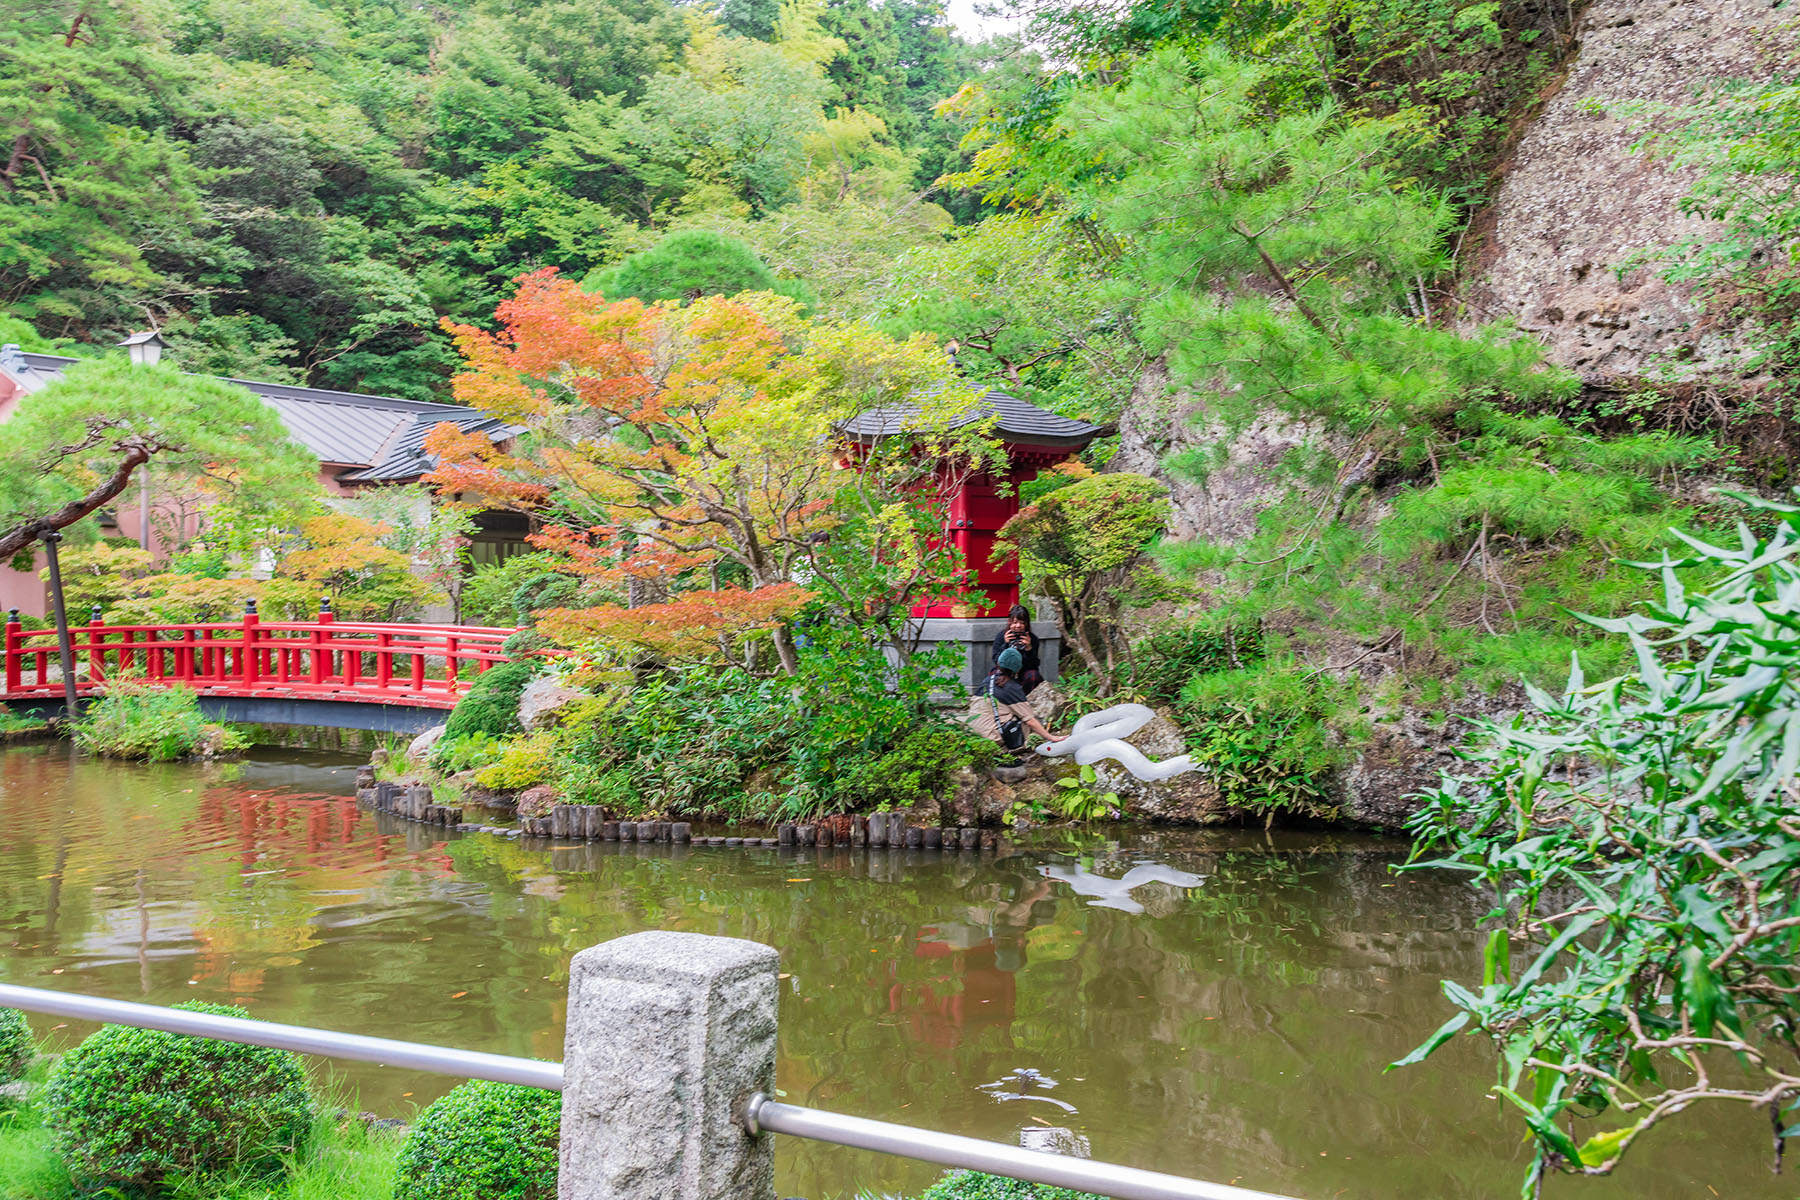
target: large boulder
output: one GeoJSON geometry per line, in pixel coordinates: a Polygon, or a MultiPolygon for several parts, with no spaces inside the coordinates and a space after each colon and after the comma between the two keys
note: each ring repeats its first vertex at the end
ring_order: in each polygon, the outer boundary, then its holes
{"type": "Polygon", "coordinates": [[[1172,509],[1166,540],[1204,539],[1228,543],[1255,535],[1261,515],[1286,497],[1291,483],[1282,465],[1297,450],[1322,443],[1348,451],[1348,442],[1272,412],[1258,417],[1234,436],[1214,410],[1215,393],[1207,389],[1173,389],[1167,367],[1159,361],[1151,364],[1137,383],[1120,419],[1120,446],[1107,469],[1151,475],[1169,486],[1172,509]],[[1163,463],[1173,453],[1202,450],[1215,458],[1203,477],[1169,474],[1163,463]]]}
{"type": "Polygon", "coordinates": [[[1458,751],[1474,733],[1473,720],[1488,719],[1504,725],[1518,715],[1526,700],[1520,688],[1505,688],[1493,695],[1475,695],[1446,713],[1431,716],[1403,707],[1373,722],[1368,739],[1359,746],[1356,760],[1334,774],[1327,793],[1346,819],[1362,826],[1399,831],[1420,806],[1416,796],[1439,786],[1442,773],[1465,771],[1469,765],[1458,757],[1458,751]]]}
{"type": "Polygon", "coordinates": [[[539,784],[520,793],[517,798],[518,815],[523,818],[528,817],[533,818],[549,816],[552,809],[563,799],[560,794],[553,786],[546,784],[539,784]]]}
{"type": "Polygon", "coordinates": [[[957,825],[998,825],[1014,797],[1013,786],[995,779],[987,773],[966,768],[958,772],[948,804],[957,825]]]}
{"type": "MultiPolygon", "coordinates": [[[[1222,801],[1216,780],[1204,763],[1199,769],[1161,781],[1141,781],[1111,759],[1096,763],[1097,790],[1117,792],[1129,817],[1160,823],[1183,824],[1213,824],[1227,819],[1234,811],[1222,801]]],[[[1155,763],[1187,753],[1187,740],[1177,724],[1160,713],[1154,720],[1127,740],[1155,763]]]]}
{"type": "Polygon", "coordinates": [[[1768,0],[1597,0],[1585,9],[1578,51],[1563,83],[1520,137],[1490,211],[1474,230],[1480,249],[1473,278],[1461,298],[1469,323],[1511,318],[1545,343],[1549,358],[1596,384],[1669,372],[1679,377],[1737,375],[1745,364],[1747,341],[1703,312],[1695,283],[1670,283],[1656,262],[1621,271],[1639,251],[1717,235],[1720,226],[1679,210],[1696,174],[1633,149],[1657,119],[1629,105],[1690,102],[1696,83],[1768,73],[1762,62],[1781,19],[1768,0]]]}
{"type": "Polygon", "coordinates": [[[436,745],[444,736],[447,725],[439,724],[428,729],[416,736],[408,746],[406,754],[410,761],[422,763],[429,759],[436,745]]]}
{"type": "Polygon", "coordinates": [[[553,676],[539,676],[530,681],[520,694],[518,713],[519,723],[527,733],[550,727],[557,723],[561,711],[570,705],[587,697],[586,693],[563,685],[553,676]]]}
{"type": "MultiPolygon", "coordinates": [[[[1204,763],[1196,770],[1161,781],[1140,781],[1116,761],[1106,760],[1094,764],[1097,791],[1117,793],[1128,817],[1160,823],[1187,824],[1211,824],[1224,820],[1234,812],[1222,801],[1217,784],[1204,763]]],[[[1158,711],[1151,721],[1125,740],[1154,763],[1189,753],[1187,738],[1178,724],[1165,713],[1158,711]]]]}
{"type": "Polygon", "coordinates": [[[1045,681],[1032,690],[1028,696],[1028,702],[1039,720],[1046,728],[1056,730],[1055,720],[1065,705],[1065,700],[1057,684],[1051,681],[1045,681]]]}

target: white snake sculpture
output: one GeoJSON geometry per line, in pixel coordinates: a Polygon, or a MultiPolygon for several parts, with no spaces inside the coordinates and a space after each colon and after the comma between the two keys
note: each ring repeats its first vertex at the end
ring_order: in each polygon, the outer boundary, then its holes
{"type": "Polygon", "coordinates": [[[1076,722],[1069,736],[1062,741],[1045,743],[1036,748],[1039,754],[1047,756],[1073,755],[1077,764],[1090,765],[1109,758],[1117,762],[1141,782],[1158,782],[1199,769],[1200,765],[1184,754],[1154,763],[1140,751],[1123,740],[1149,723],[1156,714],[1143,704],[1126,703],[1084,716],[1076,722]]]}

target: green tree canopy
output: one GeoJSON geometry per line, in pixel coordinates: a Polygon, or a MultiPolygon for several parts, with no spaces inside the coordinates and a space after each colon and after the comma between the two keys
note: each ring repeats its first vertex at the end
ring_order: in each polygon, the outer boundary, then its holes
{"type": "Polygon", "coordinates": [[[633,297],[648,303],[666,300],[690,301],[708,295],[730,296],[755,290],[793,295],[793,283],[780,280],[747,244],[737,239],[705,230],[686,230],[667,235],[648,250],[635,254],[615,266],[589,273],[582,286],[611,300],[633,297]]]}
{"type": "Polygon", "coordinates": [[[1339,474],[1348,481],[1386,459],[1413,465],[1427,457],[1436,425],[1467,403],[1496,394],[1547,399],[1564,387],[1561,375],[1542,369],[1539,347],[1501,326],[1466,337],[1432,323],[1411,291],[1446,266],[1443,236],[1451,216],[1441,197],[1408,184],[1391,165],[1422,132],[1406,118],[1357,119],[1332,102],[1289,114],[1268,114],[1257,99],[1270,70],[1211,48],[1194,61],[1174,50],[1160,51],[1138,65],[1122,88],[1086,88],[1071,100],[1064,121],[1073,149],[1101,166],[1076,196],[1119,241],[1121,289],[1140,296],[1139,329],[1150,349],[1165,352],[1179,378],[1218,383],[1240,421],[1266,409],[1326,421],[1334,431],[1361,439],[1339,474]]]}
{"type": "Polygon", "coordinates": [[[203,377],[185,375],[168,364],[145,368],[117,357],[70,366],[64,378],[24,400],[11,420],[0,426],[0,558],[9,557],[51,531],[69,527],[117,499],[144,464],[154,464],[160,489],[182,488],[207,491],[245,519],[274,518],[303,508],[318,495],[317,462],[291,441],[278,415],[257,397],[239,387],[203,377]]]}
{"type": "Polygon", "coordinates": [[[1059,606],[1062,625],[1092,669],[1110,679],[1115,675],[1118,655],[1127,651],[1120,620],[1141,584],[1139,568],[1149,547],[1164,531],[1171,510],[1166,485],[1138,474],[1116,473],[1088,477],[1055,489],[1016,513],[999,532],[995,557],[1017,556],[1027,585],[1048,594],[1059,606]]]}

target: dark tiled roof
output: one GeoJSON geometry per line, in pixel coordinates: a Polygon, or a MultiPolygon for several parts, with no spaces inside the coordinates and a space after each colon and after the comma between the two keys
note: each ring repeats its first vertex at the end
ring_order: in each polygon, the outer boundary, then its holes
{"type": "Polygon", "coordinates": [[[68,357],[34,353],[15,352],[12,346],[0,348],[0,368],[12,376],[26,394],[35,392],[61,376],[63,368],[80,360],[68,357]]]}
{"type": "Polygon", "coordinates": [[[483,432],[496,442],[524,432],[523,427],[513,426],[470,409],[452,409],[449,413],[421,412],[403,425],[378,461],[365,470],[345,474],[340,477],[344,482],[388,482],[416,478],[434,468],[436,460],[422,448],[427,435],[440,424],[448,422],[456,425],[464,433],[483,432]]]}
{"type": "MultiPolygon", "coordinates": [[[[295,440],[322,462],[363,468],[339,475],[344,482],[394,482],[418,478],[435,465],[422,449],[424,438],[439,423],[450,422],[467,432],[481,429],[497,440],[524,432],[474,409],[460,406],[240,379],[224,379],[256,394],[276,411],[295,440]]],[[[21,353],[0,359],[0,365],[30,394],[61,376],[64,367],[81,360],[61,356],[21,353]]]]}
{"type": "MultiPolygon", "coordinates": [[[[950,422],[953,428],[995,418],[994,432],[1004,440],[1015,443],[1063,448],[1080,448],[1103,432],[1103,427],[1060,416],[1003,392],[990,390],[969,411],[950,422]]],[[[918,402],[871,410],[844,423],[840,428],[843,433],[860,441],[870,441],[906,431],[917,418],[921,407],[918,402]]]]}

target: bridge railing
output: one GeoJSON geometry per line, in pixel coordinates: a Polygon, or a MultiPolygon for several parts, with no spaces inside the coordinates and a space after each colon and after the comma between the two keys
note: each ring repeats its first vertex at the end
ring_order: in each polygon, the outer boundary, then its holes
{"type": "MultiPolygon", "coordinates": [[[[514,628],[339,621],[326,601],[312,621],[262,621],[252,601],[239,621],[174,624],[107,625],[98,617],[70,629],[79,693],[92,692],[111,679],[129,677],[155,684],[183,684],[197,689],[326,696],[450,707],[467,688],[471,678],[510,658],[501,647],[514,628]]],[[[4,642],[4,694],[13,698],[62,695],[55,630],[24,630],[15,609],[7,617],[4,642]]]]}

